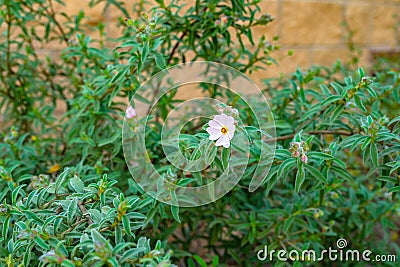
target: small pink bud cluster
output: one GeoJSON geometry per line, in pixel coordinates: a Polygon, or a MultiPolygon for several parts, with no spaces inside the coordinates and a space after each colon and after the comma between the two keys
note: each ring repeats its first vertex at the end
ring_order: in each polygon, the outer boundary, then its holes
{"type": "Polygon", "coordinates": [[[227,25],[229,17],[223,14],[218,18],[219,19],[215,21],[215,26],[218,26],[222,28],[226,26],[224,25],[227,25]]]}
{"type": "Polygon", "coordinates": [[[126,111],[126,117],[127,119],[131,119],[137,116],[136,110],[131,106],[128,106],[127,110],[126,111]]]}
{"type": "Polygon", "coordinates": [[[216,104],[218,105],[215,105],[218,112],[218,113],[223,114],[223,113],[236,119],[239,118],[239,112],[236,108],[232,108],[232,106],[229,106],[221,104],[216,104]]]}
{"type": "Polygon", "coordinates": [[[290,145],[289,151],[291,152],[292,156],[293,157],[297,158],[300,157],[300,159],[303,163],[307,164],[308,160],[306,153],[309,149],[307,145],[304,141],[300,142],[291,142],[290,145]]]}

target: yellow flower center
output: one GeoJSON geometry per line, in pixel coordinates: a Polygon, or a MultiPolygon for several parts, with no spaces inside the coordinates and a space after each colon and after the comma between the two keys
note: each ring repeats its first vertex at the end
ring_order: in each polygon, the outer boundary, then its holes
{"type": "Polygon", "coordinates": [[[227,134],[228,130],[227,127],[223,126],[221,129],[221,133],[223,134],[227,134]]]}

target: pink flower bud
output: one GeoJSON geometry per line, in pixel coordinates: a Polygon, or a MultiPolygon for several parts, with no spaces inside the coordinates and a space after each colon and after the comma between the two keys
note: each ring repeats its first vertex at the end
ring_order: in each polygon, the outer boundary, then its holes
{"type": "Polygon", "coordinates": [[[300,159],[303,163],[307,164],[308,160],[308,157],[304,154],[302,154],[300,159]]]}
{"type": "Polygon", "coordinates": [[[137,113],[136,115],[136,110],[131,106],[129,106],[126,111],[126,117],[127,119],[131,119],[135,117],[136,117],[137,113]]]}

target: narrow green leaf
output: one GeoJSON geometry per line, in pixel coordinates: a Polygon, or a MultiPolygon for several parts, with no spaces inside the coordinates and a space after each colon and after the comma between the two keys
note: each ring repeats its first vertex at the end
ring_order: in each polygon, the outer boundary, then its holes
{"type": "Polygon", "coordinates": [[[361,80],[365,75],[364,70],[362,68],[358,68],[358,73],[361,80]]]}
{"type": "Polygon", "coordinates": [[[388,190],[389,194],[390,193],[400,192],[400,186],[396,186],[388,190]]]}
{"type": "Polygon", "coordinates": [[[133,235],[131,231],[130,222],[128,217],[127,216],[123,216],[122,219],[123,226],[126,233],[128,235],[133,237],[133,235]]]}
{"type": "Polygon", "coordinates": [[[356,94],[354,96],[355,103],[358,108],[365,113],[367,112],[367,110],[362,102],[361,98],[356,94]]]}
{"type": "Polygon", "coordinates": [[[197,255],[193,255],[193,257],[201,267],[208,267],[207,263],[199,256],[197,255]]]}
{"type": "Polygon", "coordinates": [[[230,155],[230,150],[231,149],[223,147],[225,148],[222,148],[222,151],[221,160],[225,171],[226,169],[227,168],[228,168],[229,159],[230,155]]]}
{"type": "Polygon", "coordinates": [[[35,236],[33,239],[36,244],[40,247],[45,250],[49,250],[50,248],[48,244],[41,238],[39,236],[35,236]]]}
{"type": "Polygon", "coordinates": [[[179,215],[179,206],[175,206],[171,205],[171,212],[173,216],[173,217],[176,221],[180,223],[181,221],[179,215]]]}
{"type": "Polygon", "coordinates": [[[378,149],[376,143],[371,143],[370,146],[370,156],[372,163],[374,167],[378,166],[378,149]]]}
{"type": "Polygon", "coordinates": [[[146,41],[143,46],[141,56],[141,63],[143,64],[146,60],[148,56],[150,50],[149,43],[150,42],[146,41]]]}
{"type": "Polygon", "coordinates": [[[393,178],[395,177],[387,176],[380,176],[376,178],[378,180],[391,183],[396,184],[398,182],[397,179],[393,178]]]}
{"type": "Polygon", "coordinates": [[[322,175],[320,171],[313,167],[307,164],[304,165],[304,166],[311,175],[319,181],[323,183],[327,183],[327,182],[326,178],[322,175]]]}
{"type": "Polygon", "coordinates": [[[277,175],[278,179],[284,174],[287,175],[289,171],[290,170],[294,167],[295,161],[295,159],[293,158],[288,158],[282,163],[281,164],[279,167],[277,175]]]}
{"type": "Polygon", "coordinates": [[[70,260],[66,259],[65,258],[62,262],[61,266],[64,267],[76,267],[70,260]]]}
{"type": "Polygon", "coordinates": [[[165,59],[163,55],[159,53],[154,54],[155,62],[158,68],[162,70],[166,68],[166,63],[165,59]]]}
{"type": "Polygon", "coordinates": [[[295,191],[298,193],[300,190],[300,188],[303,183],[305,179],[305,174],[303,165],[300,165],[300,167],[297,172],[296,176],[295,185],[295,191]]]}

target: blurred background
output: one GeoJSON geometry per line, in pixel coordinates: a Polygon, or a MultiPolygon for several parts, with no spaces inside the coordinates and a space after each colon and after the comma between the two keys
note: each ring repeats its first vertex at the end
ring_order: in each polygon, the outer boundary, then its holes
{"type": "MultiPolygon", "coordinates": [[[[313,65],[330,65],[339,60],[366,67],[371,66],[375,59],[383,55],[399,60],[400,30],[400,0],[265,0],[260,1],[261,13],[269,14],[273,17],[274,21],[266,26],[259,26],[255,28],[254,37],[255,41],[264,33],[270,41],[274,36],[279,37],[277,41],[281,48],[274,55],[280,65],[272,64],[267,70],[257,72],[255,79],[275,77],[282,73],[292,73],[297,67],[307,68],[313,65]]],[[[123,28],[120,22],[125,16],[116,8],[111,6],[104,12],[106,1],[90,7],[90,0],[65,0],[65,7],[55,3],[57,10],[63,10],[67,16],[76,15],[83,10],[87,17],[85,23],[90,26],[96,26],[103,23],[106,36],[115,38],[121,36],[123,28]]],[[[124,1],[119,1],[127,7],[134,5],[135,10],[130,10],[132,20],[142,11],[147,13],[154,4],[153,0],[143,1],[124,1]]],[[[41,52],[45,54],[59,53],[64,47],[59,43],[43,45],[41,52]]],[[[194,4],[194,0],[180,1],[182,8],[182,14],[185,8],[194,4]]]]}

